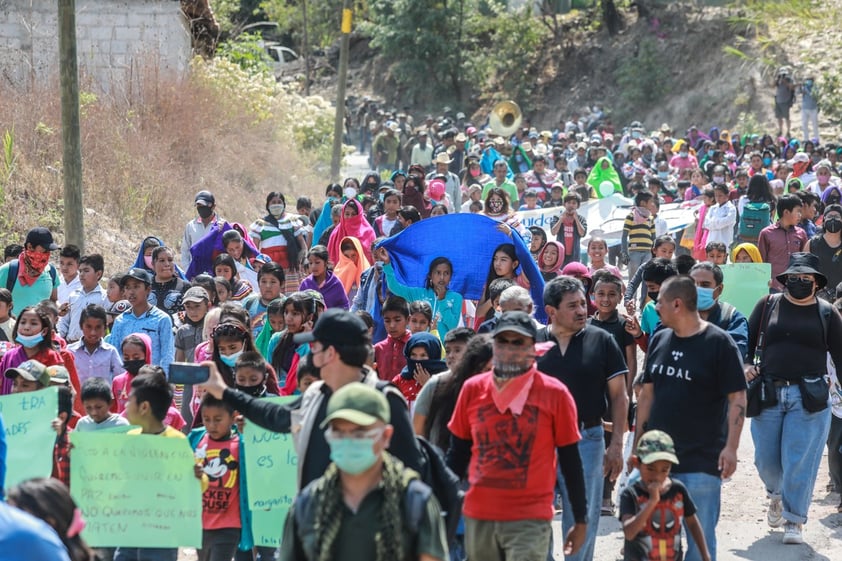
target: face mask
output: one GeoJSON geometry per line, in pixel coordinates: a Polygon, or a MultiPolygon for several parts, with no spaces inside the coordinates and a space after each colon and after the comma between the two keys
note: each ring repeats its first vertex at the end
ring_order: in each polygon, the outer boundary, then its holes
{"type": "Polygon", "coordinates": [[[818,183],[822,185],[827,185],[829,182],[829,176],[825,175],[821,175],[817,176],[818,183]]]}
{"type": "Polygon", "coordinates": [[[723,184],[725,181],[725,177],[723,176],[714,176],[713,179],[714,183],[719,184],[723,184]]]}
{"type": "Polygon", "coordinates": [[[18,343],[25,347],[31,348],[36,346],[41,343],[44,339],[43,335],[40,333],[30,336],[26,336],[19,333],[15,339],[18,343]]]}
{"type": "Polygon", "coordinates": [[[284,213],[285,209],[285,204],[273,204],[268,206],[268,210],[270,214],[274,217],[280,217],[284,213]]]}
{"type": "Polygon", "coordinates": [[[679,156],[682,158],[687,158],[689,154],[690,153],[686,152],[682,151],[683,152],[679,152],[679,156]]]}
{"type": "Polygon", "coordinates": [[[703,287],[696,287],[697,297],[697,308],[702,311],[708,310],[713,307],[715,303],[714,294],[715,289],[703,287]]]}
{"type": "Polygon", "coordinates": [[[842,231],[842,219],[836,218],[830,218],[824,222],[824,229],[828,232],[833,233],[837,233],[842,231]]]}
{"type": "Polygon", "coordinates": [[[356,189],[352,187],[346,187],[343,191],[344,196],[348,199],[352,199],[352,198],[356,197],[357,193],[356,189]]]}
{"type": "Polygon", "coordinates": [[[494,317],[498,319],[499,320],[502,316],[503,312],[500,310],[495,310],[494,315],[494,317]]]}
{"type": "Polygon", "coordinates": [[[532,361],[533,359],[528,362],[502,362],[495,358],[493,360],[493,369],[495,377],[503,379],[511,379],[522,375],[529,371],[532,365],[532,361]]]}
{"type": "Polygon", "coordinates": [[[654,302],[656,302],[658,298],[659,292],[655,291],[656,292],[647,292],[647,296],[654,302]]]}
{"type": "Polygon", "coordinates": [[[632,132],[632,138],[637,139],[639,139],[641,135],[640,134],[639,132],[632,132]]]}
{"type": "Polygon", "coordinates": [[[379,437],[361,439],[349,438],[341,438],[328,442],[331,450],[330,458],[336,465],[339,470],[352,475],[357,475],[364,472],[373,466],[377,459],[373,449],[375,443],[379,437]]]}
{"type": "Polygon", "coordinates": [[[378,199],[381,205],[382,204],[383,204],[385,200],[385,192],[381,193],[380,192],[378,199]]]}
{"type": "Polygon", "coordinates": [[[658,173],[658,177],[662,179],[667,179],[669,176],[669,172],[667,171],[659,171],[658,173]]]}
{"type": "Polygon", "coordinates": [[[242,350],[229,355],[224,355],[220,354],[220,360],[226,365],[233,368],[236,362],[237,358],[241,355],[243,351],[242,350]]]}
{"type": "Polygon", "coordinates": [[[470,171],[469,172],[472,177],[478,177],[480,174],[480,170],[478,169],[470,169],[470,171]]]}
{"type": "Polygon", "coordinates": [[[135,360],[128,360],[123,362],[123,365],[127,372],[132,375],[137,375],[139,371],[142,367],[146,365],[146,361],[142,359],[135,360]]]}
{"type": "Polygon", "coordinates": [[[263,384],[252,386],[246,386],[236,385],[236,389],[244,393],[253,397],[260,397],[264,393],[265,389],[265,385],[263,384]]]}
{"type": "Polygon", "coordinates": [[[763,158],[763,164],[764,166],[768,166],[771,165],[772,161],[771,158],[763,158]]]}
{"type": "Polygon", "coordinates": [[[490,201],[489,203],[489,207],[492,212],[497,213],[501,212],[503,207],[503,205],[502,201],[498,201],[494,200],[496,201],[490,201]]]}
{"type": "Polygon", "coordinates": [[[49,262],[50,256],[50,252],[28,251],[23,253],[25,262],[30,267],[36,271],[43,272],[49,262]]]}
{"type": "Polygon", "coordinates": [[[813,286],[814,284],[812,280],[806,281],[795,278],[793,279],[788,279],[786,283],[786,289],[791,296],[797,300],[805,299],[813,294],[813,286]]]}
{"type": "Polygon", "coordinates": [[[206,219],[210,217],[213,213],[213,209],[209,207],[205,206],[198,206],[197,208],[197,212],[199,216],[203,219],[206,219]]]}
{"type": "Polygon", "coordinates": [[[144,256],[143,260],[145,265],[149,269],[153,269],[153,263],[151,255],[149,256],[144,256]]]}
{"type": "Polygon", "coordinates": [[[708,150],[707,153],[707,155],[709,158],[713,156],[714,152],[714,150],[708,150]]]}

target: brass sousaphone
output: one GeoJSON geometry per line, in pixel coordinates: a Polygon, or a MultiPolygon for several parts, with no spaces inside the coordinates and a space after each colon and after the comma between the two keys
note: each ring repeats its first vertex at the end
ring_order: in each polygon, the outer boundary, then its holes
{"type": "Polygon", "coordinates": [[[492,134],[508,137],[515,133],[522,123],[522,113],[518,105],[513,101],[504,101],[495,105],[492,109],[489,118],[489,124],[492,134]]]}

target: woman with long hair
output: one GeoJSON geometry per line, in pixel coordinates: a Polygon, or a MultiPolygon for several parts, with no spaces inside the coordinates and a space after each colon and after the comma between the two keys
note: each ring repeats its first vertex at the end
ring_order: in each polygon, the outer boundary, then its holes
{"type": "Polygon", "coordinates": [[[273,191],[267,194],[265,207],[267,212],[266,216],[253,222],[249,228],[249,235],[257,248],[284,269],[285,276],[284,293],[296,291],[301,280],[300,269],[303,262],[306,257],[306,245],[305,230],[308,220],[296,214],[288,212],[284,194],[279,191],[273,191]]]}

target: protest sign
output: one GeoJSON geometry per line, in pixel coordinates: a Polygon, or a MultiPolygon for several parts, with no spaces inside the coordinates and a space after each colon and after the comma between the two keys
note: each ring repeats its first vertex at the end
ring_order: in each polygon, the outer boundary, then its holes
{"type": "Polygon", "coordinates": [[[5,488],[9,488],[25,480],[38,477],[50,477],[52,469],[53,450],[57,434],[50,424],[57,416],[58,406],[57,387],[51,387],[36,392],[18,393],[0,397],[0,411],[5,429],[7,451],[5,488]]]}
{"type": "Polygon", "coordinates": [[[771,263],[736,263],[721,266],[724,278],[724,288],[719,300],[731,304],[748,318],[760,299],[769,293],[769,282],[771,278],[771,263]]]}
{"type": "MultiPolygon", "coordinates": [[[[243,432],[243,449],[249,507],[254,511],[283,508],[288,510],[297,491],[297,466],[298,458],[294,448],[291,435],[273,432],[262,428],[253,423],[247,422],[243,432]]],[[[297,399],[297,397],[286,397],[268,398],[273,402],[283,404],[297,399]]]]}
{"type": "Polygon", "coordinates": [[[90,545],[96,547],[142,547],[149,548],[202,547],[202,494],[200,482],[194,475],[194,456],[187,439],[146,435],[106,434],[95,432],[73,432],[70,439],[74,446],[71,465],[71,491],[88,522],[82,536],[90,545]]]}
{"type": "Polygon", "coordinates": [[[289,510],[289,506],[284,506],[268,510],[254,510],[251,512],[252,516],[252,534],[255,546],[276,548],[280,546],[281,538],[283,534],[285,521],[289,510]]]}

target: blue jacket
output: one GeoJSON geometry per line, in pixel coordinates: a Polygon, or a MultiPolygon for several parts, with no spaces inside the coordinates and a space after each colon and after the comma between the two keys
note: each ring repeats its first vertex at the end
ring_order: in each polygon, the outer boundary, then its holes
{"type": "Polygon", "coordinates": [[[150,307],[148,311],[140,317],[135,316],[132,309],[127,310],[116,318],[110,334],[105,341],[119,349],[125,337],[134,333],[142,333],[149,336],[152,343],[150,364],[161,366],[167,373],[170,364],[174,358],[173,323],[169,315],[156,307],[150,307]]]}

